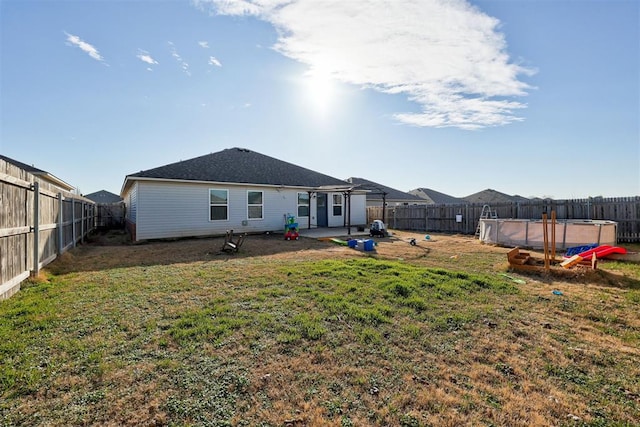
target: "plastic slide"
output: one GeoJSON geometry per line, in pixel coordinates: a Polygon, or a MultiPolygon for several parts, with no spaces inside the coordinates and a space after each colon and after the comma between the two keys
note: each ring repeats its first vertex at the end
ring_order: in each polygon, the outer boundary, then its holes
{"type": "Polygon", "coordinates": [[[626,254],[627,252],[625,248],[612,246],[608,245],[602,245],[584,252],[580,253],[579,256],[586,260],[590,260],[595,252],[597,259],[603,258],[611,254],[626,254]]]}
{"type": "Polygon", "coordinates": [[[602,246],[597,246],[593,248],[583,251],[577,254],[578,255],[584,258],[589,257],[595,252],[599,250],[602,250],[607,249],[613,247],[609,245],[600,245],[602,246]]]}

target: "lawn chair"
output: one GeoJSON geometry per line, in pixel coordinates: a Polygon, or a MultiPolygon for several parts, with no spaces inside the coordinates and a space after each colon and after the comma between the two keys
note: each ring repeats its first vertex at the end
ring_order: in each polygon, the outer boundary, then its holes
{"type": "Polygon", "coordinates": [[[226,230],[225,240],[221,249],[221,251],[228,252],[238,252],[243,243],[246,236],[246,233],[238,236],[237,240],[234,241],[233,230],[226,230]]]}

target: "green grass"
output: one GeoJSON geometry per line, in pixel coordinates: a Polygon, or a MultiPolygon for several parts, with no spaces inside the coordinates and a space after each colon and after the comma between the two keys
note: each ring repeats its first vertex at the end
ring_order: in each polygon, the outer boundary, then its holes
{"type": "MultiPolygon", "coordinates": [[[[518,285],[496,272],[471,273],[370,257],[274,264],[249,259],[75,271],[50,276],[47,281],[28,283],[19,294],[0,304],[0,425],[99,425],[108,424],[211,425],[460,425],[633,425],[640,417],[640,326],[637,315],[640,302],[637,289],[593,288],[582,294],[580,284],[565,289],[563,298],[550,294],[545,283],[518,285]],[[568,420],[567,414],[575,414],[581,421],[568,420]]],[[[625,266],[625,273],[636,281],[640,271],[625,266]]]]}

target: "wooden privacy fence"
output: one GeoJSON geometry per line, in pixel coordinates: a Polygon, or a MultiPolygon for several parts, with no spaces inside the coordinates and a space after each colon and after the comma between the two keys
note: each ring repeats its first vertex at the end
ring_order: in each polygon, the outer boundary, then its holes
{"type": "Polygon", "coordinates": [[[20,289],[20,283],[31,275],[37,275],[40,269],[52,261],[60,254],[74,246],[93,230],[95,219],[95,203],[90,200],[63,190],[15,166],[0,159],[0,300],[11,296],[20,289]]]}
{"type": "MultiPolygon", "coordinates": [[[[640,196],[617,198],[596,198],[569,200],[535,200],[490,204],[491,211],[500,219],[541,219],[543,212],[549,213],[555,209],[558,220],[573,219],[610,220],[617,222],[617,241],[631,243],[640,241],[640,196]]],[[[428,204],[430,205],[387,206],[384,215],[386,224],[393,229],[468,234],[475,234],[478,224],[483,212],[484,204],[428,204]]],[[[367,223],[383,218],[382,207],[367,207],[367,223]]]]}
{"type": "Polygon", "coordinates": [[[99,229],[105,229],[124,228],[125,224],[125,206],[124,202],[118,202],[116,203],[99,203],[95,206],[97,211],[95,225],[99,229]]]}

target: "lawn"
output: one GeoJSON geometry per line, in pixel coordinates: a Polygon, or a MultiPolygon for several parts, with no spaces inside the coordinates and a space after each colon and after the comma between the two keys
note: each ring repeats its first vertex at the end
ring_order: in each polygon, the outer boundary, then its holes
{"type": "Polygon", "coordinates": [[[631,426],[640,424],[640,265],[603,261],[598,272],[586,271],[569,277],[525,276],[505,271],[506,249],[481,245],[469,237],[436,236],[413,247],[405,242],[411,235],[398,233],[395,239],[380,244],[372,255],[310,239],[287,243],[275,237],[251,237],[238,255],[219,255],[217,239],[200,239],[132,245],[83,245],[51,264],[40,279],[26,283],[18,294],[0,304],[0,424],[5,425],[109,425],[414,426],[496,425],[503,426],[631,426]]]}

